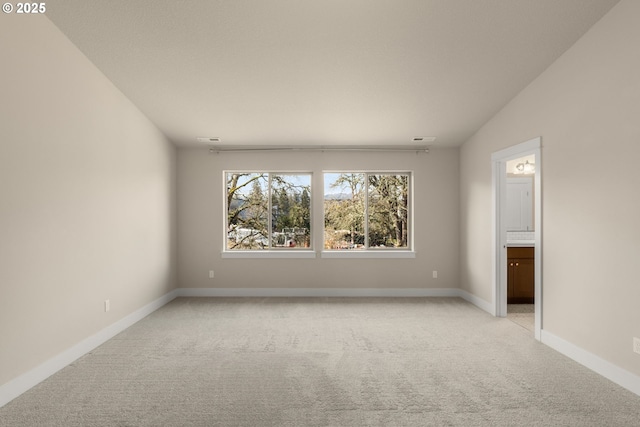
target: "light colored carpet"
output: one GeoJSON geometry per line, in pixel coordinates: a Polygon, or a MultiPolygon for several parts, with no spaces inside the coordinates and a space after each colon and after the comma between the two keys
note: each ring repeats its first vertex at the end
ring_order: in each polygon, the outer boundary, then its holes
{"type": "Polygon", "coordinates": [[[458,298],[373,299],[321,298],[178,298],[0,409],[0,426],[516,426],[637,426],[640,419],[640,397],[614,384],[532,339],[528,331],[506,319],[494,318],[458,298]]]}

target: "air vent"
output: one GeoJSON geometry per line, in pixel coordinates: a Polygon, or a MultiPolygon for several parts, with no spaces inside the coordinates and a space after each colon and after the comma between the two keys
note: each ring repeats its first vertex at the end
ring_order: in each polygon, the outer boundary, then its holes
{"type": "Polygon", "coordinates": [[[421,136],[423,137],[418,136],[420,137],[413,137],[412,140],[414,142],[422,142],[420,143],[429,142],[434,142],[436,139],[436,137],[432,136],[421,136]]]}
{"type": "Polygon", "coordinates": [[[221,138],[217,137],[196,137],[197,141],[204,143],[217,143],[221,142],[221,138]]]}

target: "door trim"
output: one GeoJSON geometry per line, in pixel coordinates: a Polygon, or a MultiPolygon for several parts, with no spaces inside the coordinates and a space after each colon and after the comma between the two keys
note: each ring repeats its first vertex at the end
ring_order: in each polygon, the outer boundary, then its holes
{"type": "Polygon", "coordinates": [[[534,198],[535,208],[534,233],[535,247],[534,251],[535,263],[534,307],[535,315],[534,335],[537,341],[541,339],[542,319],[542,184],[541,136],[493,153],[491,157],[492,165],[492,253],[493,259],[492,278],[494,285],[492,293],[494,308],[494,315],[498,317],[506,317],[507,311],[507,265],[506,242],[506,228],[503,224],[506,210],[506,162],[527,155],[535,154],[535,168],[534,183],[535,193],[534,198]]]}

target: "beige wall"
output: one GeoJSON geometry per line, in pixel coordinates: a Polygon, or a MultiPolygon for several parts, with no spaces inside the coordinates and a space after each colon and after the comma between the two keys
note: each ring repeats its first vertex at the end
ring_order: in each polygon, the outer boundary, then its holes
{"type": "MultiPolygon", "coordinates": [[[[44,16],[4,15],[0,27],[0,350],[0,386],[172,290],[177,285],[184,288],[280,287],[285,288],[461,288],[486,301],[491,301],[491,153],[540,135],[543,141],[543,329],[630,371],[640,375],[640,357],[631,352],[631,336],[640,337],[640,288],[635,267],[640,256],[639,197],[640,179],[632,165],[640,156],[640,58],[637,47],[640,36],[640,1],[623,0],[581,40],[471,138],[461,149],[434,149],[428,154],[334,153],[209,154],[206,150],[178,150],[178,154],[163,136],[44,16]],[[312,171],[350,169],[413,170],[415,181],[415,259],[360,260],[310,259],[222,259],[223,225],[223,169],[297,170],[312,171]],[[104,313],[103,300],[111,299],[111,312],[104,313]],[[438,280],[431,277],[431,270],[439,270],[438,280]],[[208,279],[208,271],[214,269],[217,277],[208,279]]],[[[321,204],[314,206],[316,226],[321,222],[321,204]]]]}
{"type": "Polygon", "coordinates": [[[640,196],[640,175],[635,172],[634,162],[640,158],[640,34],[640,1],[623,0],[568,51],[489,122],[461,148],[461,278],[462,288],[485,300],[491,301],[491,156],[493,152],[538,136],[542,136],[543,308],[543,329],[563,339],[635,374],[640,374],[640,355],[632,353],[632,336],[640,337],[640,286],[638,271],[640,256],[640,196]]]}
{"type": "Polygon", "coordinates": [[[43,16],[13,15],[0,16],[0,194],[0,385],[28,371],[173,289],[175,285],[175,150],[155,127],[43,16]],[[104,313],[103,301],[110,298],[112,311],[104,313]]]}
{"type": "MultiPolygon", "coordinates": [[[[433,149],[430,154],[402,153],[327,152],[323,153],[229,153],[211,154],[206,150],[184,149],[178,151],[179,285],[186,288],[274,288],[459,288],[458,246],[459,178],[457,149],[433,149]],[[319,257],[315,259],[221,259],[224,237],[224,192],[223,170],[241,170],[310,171],[314,173],[314,182],[318,183],[323,170],[409,170],[414,172],[415,251],[416,259],[323,259],[319,257]],[[208,270],[215,270],[215,279],[208,279],[208,270]],[[438,270],[438,279],[432,279],[432,270],[438,270]]],[[[322,227],[322,201],[316,198],[313,213],[316,227],[322,227]]],[[[319,250],[323,243],[316,241],[316,246],[319,250]]]]}

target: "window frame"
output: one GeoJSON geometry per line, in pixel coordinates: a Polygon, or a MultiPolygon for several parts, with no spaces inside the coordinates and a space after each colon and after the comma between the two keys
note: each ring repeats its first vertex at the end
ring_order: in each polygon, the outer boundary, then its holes
{"type": "Polygon", "coordinates": [[[415,258],[414,243],[414,175],[413,171],[407,170],[322,170],[322,177],[323,183],[322,187],[324,191],[326,174],[364,174],[364,186],[363,191],[365,195],[364,206],[364,223],[365,247],[358,249],[326,249],[324,240],[325,226],[325,196],[323,190],[322,201],[322,232],[323,236],[321,258],[415,258]],[[406,247],[372,247],[368,246],[369,235],[369,175],[406,175],[408,179],[408,185],[407,228],[407,242],[406,247]]]}
{"type": "Polygon", "coordinates": [[[314,175],[312,171],[295,171],[230,169],[222,171],[222,182],[224,202],[223,205],[223,246],[221,254],[223,258],[315,258],[316,254],[314,248],[314,217],[313,213],[314,199],[314,189],[313,187],[314,175]],[[268,213],[267,226],[268,249],[238,249],[236,250],[228,248],[229,235],[228,226],[228,208],[227,187],[229,174],[248,174],[267,175],[267,209],[268,213]],[[296,175],[304,175],[309,177],[309,197],[310,201],[309,212],[309,247],[277,247],[273,246],[273,209],[272,200],[273,190],[272,177],[275,175],[289,176],[296,175]]]}

